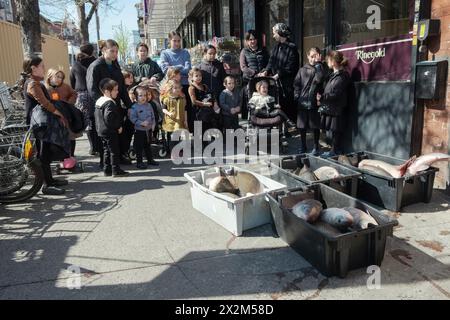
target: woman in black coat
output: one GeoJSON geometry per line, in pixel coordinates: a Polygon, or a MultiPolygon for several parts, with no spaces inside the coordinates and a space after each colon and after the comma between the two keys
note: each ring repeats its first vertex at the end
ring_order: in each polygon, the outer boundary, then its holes
{"type": "Polygon", "coordinates": [[[301,143],[300,145],[299,154],[307,153],[306,136],[308,130],[312,130],[314,134],[314,148],[311,153],[315,156],[320,155],[319,137],[320,139],[320,116],[318,109],[317,94],[323,92],[324,77],[325,73],[321,61],[321,54],[319,48],[310,48],[307,53],[308,62],[299,71],[294,82],[294,96],[297,106],[297,127],[300,132],[301,143]]]}
{"type": "Polygon", "coordinates": [[[88,92],[86,80],[87,68],[97,59],[93,56],[94,48],[92,44],[87,44],[80,47],[81,52],[77,55],[76,60],[71,68],[70,79],[71,86],[77,93],[77,99],[75,106],[83,113],[87,127],[87,135],[90,146],[89,154],[93,155],[97,152],[101,152],[101,142],[96,133],[94,119],[94,112],[95,104],[88,92]]]}
{"type": "MultiPolygon", "coordinates": [[[[116,100],[117,105],[122,105],[121,100],[125,108],[123,111],[124,121],[122,134],[119,135],[120,143],[120,151],[122,156],[121,161],[122,164],[130,164],[131,162],[127,156],[130,146],[132,136],[134,132],[134,127],[128,118],[128,111],[132,106],[132,102],[129,97],[122,72],[120,66],[117,61],[118,55],[118,50],[119,46],[115,40],[108,40],[101,46],[102,56],[95,60],[88,68],[86,80],[89,93],[93,101],[97,101],[102,95],[99,86],[101,80],[108,78],[116,81],[119,85],[119,94],[116,100]]],[[[100,166],[102,166],[102,162],[101,160],[100,166]]]]}
{"type": "Polygon", "coordinates": [[[344,70],[348,63],[341,52],[335,51],[330,51],[326,58],[329,68],[333,70],[333,71],[325,87],[323,94],[318,94],[317,98],[319,102],[319,111],[321,114],[321,128],[332,133],[333,138],[332,147],[330,151],[323,154],[322,156],[326,158],[340,154],[341,150],[341,138],[344,127],[345,116],[344,112],[348,104],[348,94],[350,82],[350,76],[348,72],[344,70]]]}
{"type": "Polygon", "coordinates": [[[292,42],[290,40],[291,31],[287,25],[283,23],[278,23],[273,28],[273,36],[277,43],[272,50],[267,67],[262,74],[263,76],[272,75],[274,79],[279,80],[280,88],[280,104],[283,110],[293,122],[296,120],[296,107],[294,103],[294,92],[293,87],[295,78],[299,69],[299,55],[297,46],[292,42]]]}
{"type": "Polygon", "coordinates": [[[249,30],[245,36],[245,48],[241,51],[240,58],[240,67],[243,73],[243,78],[242,103],[241,110],[243,119],[248,119],[248,113],[247,104],[249,99],[248,94],[248,90],[247,86],[250,81],[254,78],[262,75],[261,73],[267,66],[269,59],[269,54],[265,48],[260,48],[258,45],[257,35],[255,30],[249,30]]]}

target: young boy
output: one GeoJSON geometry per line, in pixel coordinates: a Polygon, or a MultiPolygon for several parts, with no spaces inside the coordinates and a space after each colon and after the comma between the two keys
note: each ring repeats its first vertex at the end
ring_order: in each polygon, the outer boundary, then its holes
{"type": "Polygon", "coordinates": [[[235,88],[235,77],[227,76],[224,81],[224,85],[226,89],[222,91],[220,95],[219,102],[220,107],[223,118],[223,130],[230,129],[235,130],[239,128],[239,123],[238,114],[241,110],[241,94],[235,88]]]}
{"type": "Polygon", "coordinates": [[[120,169],[120,159],[119,136],[122,131],[122,121],[123,123],[121,107],[117,105],[114,99],[117,98],[119,91],[119,87],[117,82],[108,78],[105,78],[100,83],[100,88],[103,96],[97,100],[95,108],[95,117],[96,129],[103,142],[104,154],[104,176],[110,176],[119,177],[127,175],[129,173],[120,169]]]}
{"type": "Polygon", "coordinates": [[[134,125],[135,129],[134,142],[134,148],[136,152],[137,166],[138,169],[147,169],[147,165],[143,163],[143,153],[144,151],[147,159],[148,165],[158,166],[159,165],[153,158],[151,150],[152,133],[156,126],[156,120],[154,111],[152,107],[148,102],[148,92],[147,88],[138,86],[135,91],[135,94],[137,102],[132,107],[130,116],[130,120],[134,125]]]}
{"type": "Polygon", "coordinates": [[[287,123],[288,127],[292,128],[292,129],[296,128],[296,124],[291,121],[288,117],[281,109],[280,105],[275,104],[275,98],[269,95],[269,83],[263,79],[256,84],[256,91],[251,98],[248,103],[249,109],[254,109],[254,116],[261,118],[272,118],[280,116],[283,121],[287,123]]]}

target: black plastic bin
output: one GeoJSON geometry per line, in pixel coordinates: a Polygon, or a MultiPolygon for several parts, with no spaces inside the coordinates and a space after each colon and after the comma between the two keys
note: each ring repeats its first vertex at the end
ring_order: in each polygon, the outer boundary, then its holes
{"type": "MultiPolygon", "coordinates": [[[[346,166],[362,173],[358,181],[358,185],[357,198],[392,211],[400,211],[402,207],[421,202],[429,203],[431,200],[435,176],[439,169],[432,167],[413,176],[398,178],[389,177],[377,174],[369,171],[346,165],[346,166]]],[[[383,161],[393,165],[400,165],[407,161],[396,158],[382,155],[365,151],[348,154],[346,156],[358,156],[358,162],[367,159],[383,161]]],[[[333,162],[338,163],[338,157],[330,158],[333,162]]]]}
{"type": "Polygon", "coordinates": [[[276,230],[283,241],[284,241],[324,275],[328,277],[333,276],[346,277],[349,271],[373,265],[381,266],[384,256],[387,236],[393,236],[393,229],[399,222],[367,204],[322,184],[317,184],[299,188],[294,191],[281,191],[272,193],[268,195],[272,215],[276,230]],[[365,230],[349,232],[338,236],[333,236],[321,231],[311,224],[295,216],[290,209],[297,203],[308,198],[313,198],[322,202],[325,208],[336,207],[355,207],[369,212],[379,225],[365,230]]]}
{"type": "Polygon", "coordinates": [[[282,157],[273,159],[270,160],[270,165],[278,167],[286,172],[294,178],[308,185],[321,183],[329,186],[339,191],[354,197],[357,195],[358,179],[361,175],[361,173],[352,169],[346,167],[334,162],[324,159],[306,154],[301,154],[299,155],[282,157]],[[297,168],[302,168],[306,163],[313,171],[324,166],[328,166],[334,168],[339,172],[341,176],[335,179],[321,180],[313,182],[302,178],[293,173],[297,168]]]}

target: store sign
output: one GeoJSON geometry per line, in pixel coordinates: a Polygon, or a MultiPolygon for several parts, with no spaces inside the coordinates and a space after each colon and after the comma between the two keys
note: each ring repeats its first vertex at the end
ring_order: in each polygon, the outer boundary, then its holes
{"type": "Polygon", "coordinates": [[[411,72],[412,35],[408,34],[401,36],[367,41],[360,43],[347,44],[339,47],[338,50],[342,52],[349,61],[349,67],[352,78],[356,81],[397,81],[410,80],[411,72]]]}

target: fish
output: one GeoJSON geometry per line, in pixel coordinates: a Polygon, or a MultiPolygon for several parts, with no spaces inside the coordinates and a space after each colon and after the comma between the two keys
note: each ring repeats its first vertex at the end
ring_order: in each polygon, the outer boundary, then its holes
{"type": "Polygon", "coordinates": [[[392,165],[383,161],[377,160],[371,160],[367,159],[360,162],[358,166],[361,169],[375,170],[373,168],[382,169],[387,174],[384,174],[396,178],[400,178],[404,176],[408,168],[416,159],[415,156],[398,166],[392,165]]]}
{"type": "Polygon", "coordinates": [[[358,155],[356,154],[354,154],[348,157],[350,162],[352,166],[357,167],[358,167],[359,161],[358,155]]]}
{"type": "Polygon", "coordinates": [[[213,178],[209,183],[209,190],[214,192],[221,193],[226,193],[237,194],[239,190],[232,184],[228,178],[223,176],[218,176],[220,177],[213,178]]]}
{"type": "Polygon", "coordinates": [[[367,229],[370,225],[377,226],[378,224],[377,222],[370,214],[363,211],[359,209],[351,207],[343,208],[343,210],[345,210],[350,213],[353,218],[353,223],[352,228],[356,229],[357,230],[362,230],[367,229]]]}
{"type": "Polygon", "coordinates": [[[342,234],[337,228],[335,228],[327,223],[326,223],[322,221],[316,221],[313,225],[319,230],[323,232],[332,236],[338,236],[342,234]]]}
{"type": "Polygon", "coordinates": [[[345,155],[340,155],[338,158],[338,162],[345,165],[353,166],[353,165],[350,160],[350,158],[345,155]]]}
{"type": "Polygon", "coordinates": [[[380,168],[375,167],[371,166],[365,165],[362,169],[366,170],[379,175],[384,176],[390,177],[391,175],[386,171],[380,168]]]}
{"type": "Polygon", "coordinates": [[[316,222],[322,211],[323,207],[322,203],[316,200],[312,199],[307,199],[298,203],[292,208],[292,212],[298,217],[310,223],[316,222]]]}
{"type": "Polygon", "coordinates": [[[336,208],[330,208],[323,210],[320,215],[320,220],[327,223],[336,228],[340,230],[345,230],[352,226],[354,220],[351,214],[347,211],[342,209],[336,208]]]}
{"type": "Polygon", "coordinates": [[[230,171],[226,172],[227,177],[234,187],[239,190],[239,194],[243,197],[250,195],[258,194],[264,192],[264,187],[262,183],[252,174],[247,172],[241,171],[236,171],[233,167],[230,171]]]}
{"type": "Polygon", "coordinates": [[[441,153],[430,153],[432,154],[423,155],[419,157],[408,167],[407,172],[408,174],[413,175],[417,174],[417,173],[428,169],[433,163],[441,161],[450,161],[450,155],[441,153]]]}
{"type": "Polygon", "coordinates": [[[334,168],[327,166],[323,166],[314,171],[314,175],[320,180],[327,180],[337,178],[340,176],[339,172],[334,168]]]}
{"type": "Polygon", "coordinates": [[[294,174],[305,180],[314,182],[318,180],[316,176],[314,174],[310,167],[305,164],[302,168],[297,168],[294,172],[294,174]]]}

